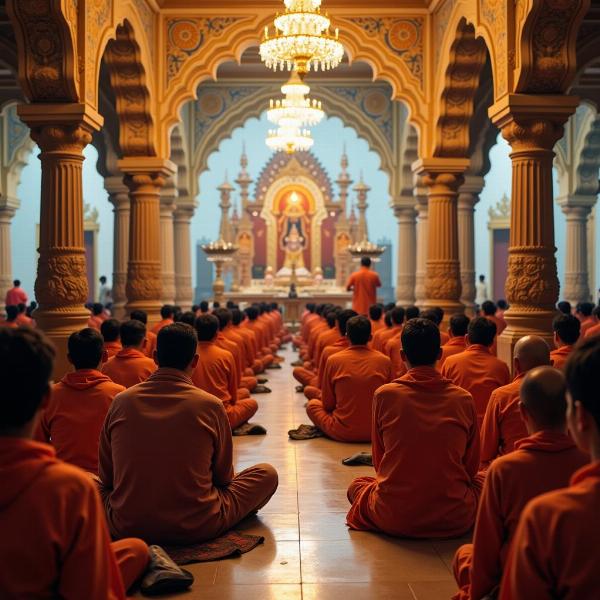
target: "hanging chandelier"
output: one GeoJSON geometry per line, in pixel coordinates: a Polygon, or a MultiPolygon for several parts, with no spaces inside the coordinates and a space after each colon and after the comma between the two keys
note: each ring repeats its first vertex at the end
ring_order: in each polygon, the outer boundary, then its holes
{"type": "Polygon", "coordinates": [[[344,49],[339,39],[339,29],[332,35],[330,17],[320,12],[321,0],[284,0],[285,12],[276,16],[274,23],[275,30],[274,35],[270,36],[269,26],[265,27],[263,41],[260,46],[260,57],[267,67],[274,70],[295,69],[301,74],[311,70],[328,70],[339,66],[344,54],[344,49]]]}
{"type": "Polygon", "coordinates": [[[269,131],[266,139],[266,143],[269,148],[274,151],[282,151],[291,154],[298,151],[308,151],[313,145],[314,141],[309,130],[302,128],[302,123],[294,119],[281,119],[278,129],[269,131]]]}
{"type": "Polygon", "coordinates": [[[278,126],[284,120],[292,119],[306,127],[310,127],[318,124],[324,118],[325,114],[322,108],[322,103],[314,99],[306,98],[310,91],[310,87],[302,81],[298,73],[294,70],[289,80],[281,87],[281,91],[285,98],[278,100],[270,99],[270,107],[267,113],[268,120],[278,126]]]}

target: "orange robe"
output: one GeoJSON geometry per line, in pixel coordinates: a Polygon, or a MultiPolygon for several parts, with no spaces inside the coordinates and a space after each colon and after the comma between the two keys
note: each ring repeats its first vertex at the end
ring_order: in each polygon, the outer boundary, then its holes
{"type": "Polygon", "coordinates": [[[264,364],[264,361],[259,358],[259,354],[255,344],[256,344],[255,335],[248,329],[239,325],[232,328],[234,332],[242,338],[247,355],[251,358],[251,367],[255,375],[264,372],[265,368],[269,364],[264,364]]]}
{"type": "Polygon", "coordinates": [[[22,313],[21,313],[17,316],[16,321],[19,326],[22,326],[35,327],[35,320],[22,313]]]}
{"type": "Polygon", "coordinates": [[[563,370],[569,356],[575,347],[574,345],[564,345],[550,352],[550,356],[553,366],[559,370],[563,370]]]}
{"type": "Polygon", "coordinates": [[[592,316],[584,318],[581,322],[580,333],[581,337],[586,337],[588,329],[589,330],[599,322],[592,316]]]}
{"type": "Polygon", "coordinates": [[[345,442],[367,442],[371,440],[372,420],[372,402],[375,391],[383,385],[390,382],[392,378],[392,366],[389,358],[364,346],[352,346],[331,356],[325,366],[321,399],[310,400],[307,406],[307,413],[312,422],[330,438],[345,442]]]}
{"type": "Polygon", "coordinates": [[[156,370],[157,366],[154,360],[147,357],[142,351],[129,347],[125,347],[111,359],[103,365],[102,372],[115,382],[128,388],[144,381],[156,370]]]}
{"type": "Polygon", "coordinates": [[[466,341],[464,336],[456,336],[450,338],[448,342],[442,346],[442,355],[439,361],[438,360],[437,368],[441,370],[442,367],[447,358],[456,354],[460,354],[466,350],[466,341]]]}
{"type": "Polygon", "coordinates": [[[452,380],[455,384],[471,393],[476,404],[479,425],[481,425],[491,393],[496,389],[510,382],[510,373],[507,365],[491,354],[489,348],[478,344],[472,344],[463,352],[447,358],[442,368],[442,375],[452,380]]]}
{"type": "Polygon", "coordinates": [[[598,335],[600,335],[600,323],[598,323],[593,325],[586,329],[584,336],[585,337],[592,337],[598,335]]]}
{"type": "Polygon", "coordinates": [[[511,383],[496,390],[491,395],[481,429],[481,468],[485,469],[496,457],[512,452],[517,442],[527,436],[526,426],[522,418],[519,406],[520,398],[520,388],[525,374],[520,374],[511,383]]]}
{"type": "Polygon", "coordinates": [[[366,267],[362,267],[357,271],[352,273],[347,283],[347,289],[353,289],[353,294],[352,309],[359,314],[368,315],[369,307],[377,303],[377,288],[382,286],[379,276],[376,271],[366,267]]]}
{"type": "Polygon", "coordinates": [[[15,321],[0,320],[0,327],[13,328],[18,328],[19,324],[15,321]]]}
{"type": "Polygon", "coordinates": [[[383,318],[382,318],[377,321],[374,321],[370,319],[372,330],[372,331],[373,336],[378,331],[382,329],[385,329],[386,326],[384,321],[383,318]]]}
{"type": "Polygon", "coordinates": [[[265,505],[277,488],[277,472],[269,465],[257,465],[235,475],[232,464],[233,446],[230,426],[222,401],[196,387],[186,374],[177,369],[158,369],[147,381],[119,395],[109,410],[100,439],[100,488],[105,504],[111,533],[117,537],[135,534],[151,543],[178,544],[199,543],[221,535],[249,514],[265,505]]]}
{"type": "Polygon", "coordinates": [[[313,373],[313,376],[304,390],[305,397],[310,400],[310,399],[321,398],[321,389],[323,385],[323,379],[325,368],[329,358],[333,355],[349,347],[350,345],[349,339],[345,336],[343,336],[338,338],[335,344],[330,345],[323,350],[320,360],[319,367],[316,373],[313,373]]]}
{"type": "Polygon", "coordinates": [[[107,353],[109,360],[122,350],[122,344],[118,341],[111,342],[104,342],[104,349],[107,353]]]}
{"type": "Polygon", "coordinates": [[[103,319],[99,316],[90,316],[87,323],[87,327],[90,328],[100,331],[101,323],[102,325],[103,319]]]}
{"type": "Polygon", "coordinates": [[[598,598],[600,562],[597,548],[600,537],[600,519],[597,514],[600,503],[600,460],[575,472],[571,480],[570,487],[544,494],[531,501],[522,513],[502,581],[500,600],[509,600],[559,598],[563,600],[578,600],[598,598]]]}
{"type": "Polygon", "coordinates": [[[445,332],[440,329],[440,346],[442,346],[442,347],[447,344],[450,340],[450,338],[449,334],[445,332]]]}
{"type": "Polygon", "coordinates": [[[156,349],[157,345],[157,335],[150,331],[146,331],[146,342],[144,346],[144,353],[150,358],[154,359],[154,353],[156,349]]]}
{"type": "Polygon", "coordinates": [[[151,332],[158,336],[159,331],[163,328],[174,323],[174,321],[171,317],[166,319],[162,319],[152,327],[151,332]]]}
{"type": "Polygon", "coordinates": [[[214,342],[198,342],[198,353],[200,358],[192,376],[193,383],[202,390],[220,399],[224,406],[232,429],[236,428],[250,419],[258,410],[258,403],[252,398],[239,398],[236,380],[236,370],[235,359],[230,352],[219,347],[214,342]]]}
{"type": "Polygon", "coordinates": [[[401,378],[376,390],[373,405],[372,454],[377,477],[359,477],[348,488],[348,497],[352,504],[346,522],[352,529],[381,531],[396,536],[424,538],[458,536],[468,531],[474,523],[482,480],[477,474],[479,463],[479,437],[475,404],[471,395],[440,375],[438,371],[430,367],[416,367],[401,378]]]}
{"type": "Polygon", "coordinates": [[[98,473],[98,442],[101,429],[110,405],[116,395],[125,390],[123,386],[115,383],[106,375],[96,370],[86,369],[69,373],[53,386],[49,403],[42,411],[34,437],[39,441],[52,444],[59,459],[79,467],[94,474],[98,473]]]}
{"type": "Polygon", "coordinates": [[[385,351],[385,346],[388,341],[397,335],[401,335],[402,329],[402,325],[393,325],[392,327],[381,330],[374,335],[371,344],[372,349],[384,353],[385,351]]]}
{"type": "Polygon", "coordinates": [[[141,539],[125,539],[111,544],[103,508],[95,485],[90,477],[82,471],[57,459],[53,447],[22,438],[2,437],[0,441],[0,529],[0,589],[2,598],[61,598],[65,600],[126,600],[125,592],[142,574],[148,563],[148,548],[141,539]]]}
{"type": "Polygon", "coordinates": [[[407,370],[406,364],[404,362],[401,357],[401,349],[402,349],[400,344],[394,344],[389,355],[392,362],[393,374],[394,378],[399,378],[406,374],[407,370]]]}
{"type": "Polygon", "coordinates": [[[499,585],[511,541],[517,526],[520,515],[529,500],[549,491],[567,486],[574,472],[589,462],[589,456],[579,450],[569,435],[551,431],[540,431],[518,442],[515,451],[496,460],[488,470],[480,502],[472,544],[462,545],[454,557],[454,573],[460,589],[453,600],[468,600],[472,598],[483,598],[499,585]]]}

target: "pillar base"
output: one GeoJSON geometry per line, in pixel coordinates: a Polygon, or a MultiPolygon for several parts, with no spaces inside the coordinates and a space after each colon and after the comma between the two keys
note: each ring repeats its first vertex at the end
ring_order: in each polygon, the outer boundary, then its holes
{"type": "Polygon", "coordinates": [[[528,311],[520,309],[517,307],[511,307],[505,314],[505,318],[508,326],[498,338],[497,345],[497,356],[507,364],[512,372],[513,364],[514,347],[518,340],[527,335],[536,335],[546,340],[551,348],[553,348],[553,341],[552,322],[557,313],[553,310],[528,311]]]}
{"type": "Polygon", "coordinates": [[[128,302],[125,306],[125,311],[128,315],[135,310],[141,310],[147,313],[148,320],[147,326],[149,330],[154,325],[160,321],[160,310],[162,306],[161,301],[149,300],[135,300],[137,301],[128,302]]]}
{"type": "Polygon", "coordinates": [[[56,357],[54,366],[53,377],[54,381],[59,381],[64,375],[73,369],[67,358],[68,351],[67,348],[68,339],[72,333],[87,327],[87,325],[90,315],[88,311],[82,307],[73,307],[75,308],[56,310],[39,308],[34,312],[33,317],[36,321],[37,326],[52,342],[56,349],[56,357]]]}
{"type": "Polygon", "coordinates": [[[420,309],[424,310],[438,307],[444,309],[444,318],[440,328],[447,329],[449,322],[451,316],[455,314],[464,314],[465,310],[465,307],[462,303],[455,300],[447,299],[428,299],[423,301],[420,309]]]}

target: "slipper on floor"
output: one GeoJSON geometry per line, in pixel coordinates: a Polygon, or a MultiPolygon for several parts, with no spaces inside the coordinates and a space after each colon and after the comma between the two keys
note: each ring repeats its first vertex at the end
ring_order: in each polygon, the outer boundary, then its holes
{"type": "Polygon", "coordinates": [[[268,382],[268,378],[264,377],[257,377],[257,382],[260,384],[264,384],[268,382]]]}
{"type": "Polygon", "coordinates": [[[297,385],[295,388],[296,393],[301,393],[304,391],[304,387],[306,386],[301,385],[297,385]]]}
{"type": "Polygon", "coordinates": [[[161,547],[153,545],[149,547],[150,561],[146,572],[140,584],[140,589],[143,594],[147,596],[155,596],[165,594],[171,594],[184,591],[190,587],[194,581],[194,576],[188,571],[179,567],[161,547]]]}
{"type": "Polygon", "coordinates": [[[296,367],[301,367],[304,365],[304,361],[299,359],[291,363],[291,366],[296,367]]]}
{"type": "Polygon", "coordinates": [[[298,440],[303,440],[316,438],[320,437],[324,437],[324,433],[319,429],[312,425],[302,424],[296,429],[289,430],[288,434],[291,439],[298,440]]]}
{"type": "Polygon", "coordinates": [[[252,391],[253,394],[261,394],[270,393],[273,391],[268,387],[264,385],[260,384],[259,383],[252,391]]]}
{"type": "Polygon", "coordinates": [[[353,455],[342,460],[342,464],[349,466],[373,466],[372,455],[370,452],[360,452],[353,455]]]}
{"type": "Polygon", "coordinates": [[[247,422],[232,431],[232,435],[236,436],[255,435],[267,435],[267,431],[262,425],[247,422]]]}
{"type": "Polygon", "coordinates": [[[272,363],[265,368],[267,369],[282,369],[282,368],[281,364],[277,363],[272,363]]]}

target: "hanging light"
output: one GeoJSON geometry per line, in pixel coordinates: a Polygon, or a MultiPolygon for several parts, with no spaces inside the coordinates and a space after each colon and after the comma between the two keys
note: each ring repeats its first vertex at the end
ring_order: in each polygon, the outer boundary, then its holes
{"type": "Polygon", "coordinates": [[[339,39],[339,29],[331,33],[331,23],[329,17],[321,12],[321,0],[284,0],[285,12],[275,17],[274,24],[275,30],[274,35],[270,36],[269,26],[265,27],[263,41],[260,46],[260,57],[267,67],[274,70],[295,69],[301,74],[311,70],[327,70],[335,68],[341,63],[345,51],[339,39]]]}
{"type": "Polygon", "coordinates": [[[280,88],[285,97],[280,100],[270,100],[270,107],[267,113],[268,120],[278,126],[282,120],[291,119],[301,123],[301,125],[310,127],[318,124],[324,118],[325,114],[322,108],[322,103],[314,99],[306,98],[310,91],[310,87],[302,81],[298,73],[294,70],[289,80],[280,88]]]}
{"type": "Polygon", "coordinates": [[[314,141],[309,130],[302,128],[302,124],[298,121],[294,119],[281,119],[278,129],[269,131],[266,139],[266,143],[269,148],[274,151],[282,151],[291,154],[298,151],[308,151],[313,145],[314,141]]]}

